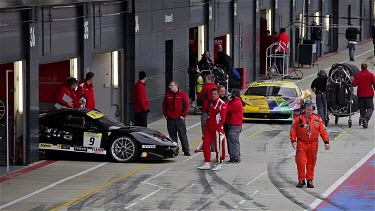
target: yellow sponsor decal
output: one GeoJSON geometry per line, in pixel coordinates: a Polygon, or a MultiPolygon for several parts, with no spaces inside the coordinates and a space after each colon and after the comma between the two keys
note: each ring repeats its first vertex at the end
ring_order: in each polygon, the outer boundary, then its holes
{"type": "Polygon", "coordinates": [[[53,146],[53,144],[45,143],[39,143],[39,147],[45,147],[52,148],[53,146]]]}
{"type": "Polygon", "coordinates": [[[92,119],[96,119],[100,118],[104,116],[105,115],[97,111],[93,110],[91,112],[90,110],[87,114],[87,116],[91,117],[92,119]]]}

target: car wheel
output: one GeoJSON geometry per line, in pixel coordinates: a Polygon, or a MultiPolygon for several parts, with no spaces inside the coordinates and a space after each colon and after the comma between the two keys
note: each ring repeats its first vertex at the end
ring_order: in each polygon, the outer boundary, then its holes
{"type": "Polygon", "coordinates": [[[5,117],[6,109],[5,101],[1,98],[0,99],[0,122],[2,122],[5,117]]]}
{"type": "Polygon", "coordinates": [[[133,138],[126,136],[122,136],[114,139],[111,143],[109,149],[109,153],[111,158],[117,162],[125,163],[126,162],[131,162],[135,160],[138,156],[138,145],[133,138]]]}

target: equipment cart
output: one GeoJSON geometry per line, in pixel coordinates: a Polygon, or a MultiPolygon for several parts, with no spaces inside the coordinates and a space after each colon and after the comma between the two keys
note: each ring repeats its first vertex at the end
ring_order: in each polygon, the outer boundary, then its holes
{"type": "Polygon", "coordinates": [[[229,80],[226,73],[222,67],[218,66],[215,66],[211,69],[207,70],[203,70],[197,73],[199,74],[196,81],[196,92],[195,90],[196,96],[194,113],[197,113],[201,110],[202,106],[201,102],[198,102],[197,96],[200,92],[202,89],[204,85],[204,76],[208,74],[213,74],[215,78],[215,81],[214,81],[218,86],[221,85],[225,86],[227,91],[227,93],[229,93],[228,88],[229,84],[229,80]]]}
{"type": "MultiPolygon", "coordinates": [[[[337,124],[340,117],[349,117],[348,124],[350,129],[352,125],[352,121],[351,116],[357,112],[358,112],[358,97],[354,94],[352,85],[351,76],[358,74],[359,70],[355,65],[349,64],[344,63],[342,64],[333,64],[329,72],[327,83],[326,103],[325,103],[327,115],[327,120],[329,119],[329,114],[332,114],[335,118],[335,124],[337,124]]],[[[326,123],[326,125],[328,124],[328,120],[326,123]]]]}

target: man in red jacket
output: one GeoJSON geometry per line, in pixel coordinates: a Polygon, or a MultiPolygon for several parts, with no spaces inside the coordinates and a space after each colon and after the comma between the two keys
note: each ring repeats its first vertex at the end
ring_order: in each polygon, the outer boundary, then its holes
{"type": "Polygon", "coordinates": [[[84,82],[79,85],[77,91],[77,95],[79,99],[82,99],[83,97],[85,104],[84,102],[83,107],[88,108],[86,109],[94,110],[96,107],[95,103],[94,88],[93,82],[95,74],[92,72],[88,72],[86,75],[84,82]]]}
{"type": "Polygon", "coordinates": [[[239,137],[242,130],[243,118],[243,108],[242,101],[240,97],[240,91],[237,89],[233,89],[231,95],[231,101],[229,101],[227,107],[227,111],[226,122],[228,126],[228,151],[230,155],[230,159],[227,163],[239,163],[241,162],[240,155],[240,144],[239,137]]]}
{"type": "Polygon", "coordinates": [[[174,142],[178,143],[177,134],[178,133],[182,148],[185,156],[190,156],[190,153],[188,139],[187,137],[185,119],[188,113],[189,105],[189,99],[184,91],[179,89],[177,82],[172,81],[169,85],[170,91],[166,92],[164,97],[162,106],[164,115],[167,120],[167,129],[170,137],[174,142]]]}
{"type": "Polygon", "coordinates": [[[214,82],[215,79],[213,74],[209,74],[205,76],[205,84],[200,93],[198,94],[197,99],[199,101],[203,101],[202,108],[201,121],[202,135],[203,135],[205,130],[204,129],[207,118],[208,105],[210,100],[211,100],[211,91],[213,88],[217,88],[217,86],[214,82]]]}
{"type": "Polygon", "coordinates": [[[146,78],[146,74],[144,71],[140,71],[139,74],[139,79],[137,83],[135,85],[133,91],[133,100],[135,116],[135,120],[134,122],[136,126],[140,126],[147,127],[147,118],[150,107],[147,96],[146,91],[146,83],[145,85],[146,78]]]}
{"type": "Polygon", "coordinates": [[[82,101],[78,98],[76,93],[76,89],[78,85],[78,81],[74,78],[72,77],[68,79],[66,84],[63,85],[57,95],[56,100],[59,105],[69,108],[80,108],[83,101],[82,101]]]}
{"type": "MultiPolygon", "coordinates": [[[[279,36],[278,38],[278,42],[281,44],[277,46],[276,52],[279,56],[283,56],[283,55],[288,53],[289,43],[289,37],[286,33],[286,29],[281,27],[279,36]]],[[[285,71],[288,67],[284,66],[286,65],[284,59],[285,58],[277,58],[276,60],[276,64],[278,69],[278,73],[283,75],[283,70],[285,73],[285,71]]]]}
{"type": "Polygon", "coordinates": [[[374,105],[373,101],[375,85],[375,75],[370,72],[369,72],[367,68],[368,68],[367,64],[363,63],[362,65],[361,63],[361,72],[352,77],[352,84],[354,87],[358,86],[357,91],[358,101],[360,112],[360,124],[362,124],[363,128],[367,128],[368,126],[368,122],[371,118],[372,114],[374,110],[374,105]]]}
{"type": "Polygon", "coordinates": [[[211,168],[210,162],[211,158],[211,151],[210,146],[213,139],[215,143],[216,158],[217,162],[212,170],[216,171],[221,170],[222,166],[221,165],[225,158],[225,144],[226,138],[225,140],[224,130],[223,126],[226,118],[227,106],[219,97],[218,89],[214,87],[211,91],[211,100],[208,106],[208,115],[205,127],[204,137],[203,142],[203,148],[205,165],[198,167],[198,169],[207,170],[211,168]]]}

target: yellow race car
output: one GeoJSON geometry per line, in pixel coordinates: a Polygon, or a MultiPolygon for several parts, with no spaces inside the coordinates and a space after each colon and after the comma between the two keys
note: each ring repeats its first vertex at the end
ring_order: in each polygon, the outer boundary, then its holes
{"type": "Polygon", "coordinates": [[[293,115],[298,99],[311,99],[311,92],[308,90],[302,90],[292,82],[288,81],[273,81],[264,80],[260,81],[256,81],[251,83],[244,94],[241,97],[243,102],[244,108],[243,120],[268,120],[293,121],[293,115]]]}

